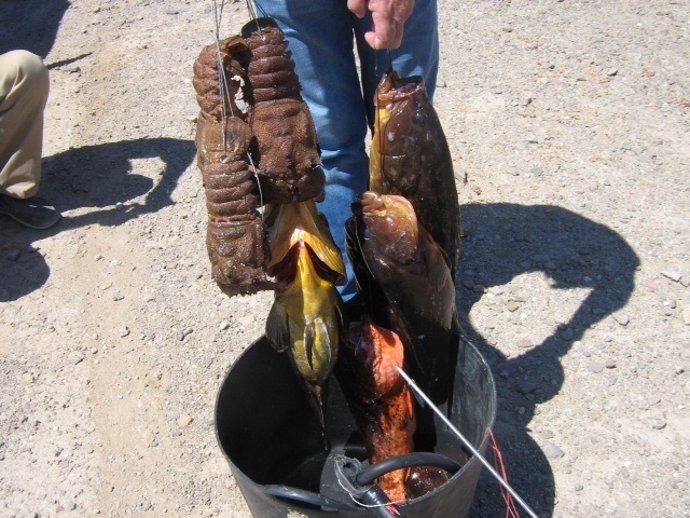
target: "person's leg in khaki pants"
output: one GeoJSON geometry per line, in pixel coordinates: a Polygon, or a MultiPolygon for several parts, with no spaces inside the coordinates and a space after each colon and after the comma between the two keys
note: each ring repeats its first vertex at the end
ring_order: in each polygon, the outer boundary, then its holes
{"type": "Polygon", "coordinates": [[[34,228],[47,228],[57,223],[60,214],[43,200],[35,196],[40,186],[41,174],[41,158],[43,138],[43,114],[49,90],[49,82],[48,71],[40,57],[24,50],[16,50],[0,55],[0,214],[6,214],[24,225],[34,228]]]}

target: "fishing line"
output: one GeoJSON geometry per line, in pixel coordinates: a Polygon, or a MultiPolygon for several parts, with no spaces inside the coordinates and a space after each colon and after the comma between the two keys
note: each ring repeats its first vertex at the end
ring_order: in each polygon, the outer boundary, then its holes
{"type": "Polygon", "coordinates": [[[264,218],[265,206],[263,200],[263,196],[262,192],[261,185],[258,174],[258,170],[255,165],[251,155],[248,151],[246,155],[250,165],[253,176],[254,176],[259,193],[259,199],[260,203],[259,205],[261,208],[260,213],[262,224],[264,224],[264,218]]]}
{"type": "Polygon", "coordinates": [[[221,0],[220,10],[218,6],[217,0],[213,0],[214,10],[215,41],[216,45],[218,73],[218,78],[220,102],[221,116],[221,130],[223,145],[223,150],[227,153],[227,134],[226,123],[227,118],[226,101],[230,109],[231,116],[235,116],[232,112],[232,105],[227,98],[229,90],[227,80],[223,63],[223,59],[220,47],[220,31],[223,8],[225,4],[225,0],[221,0]]]}
{"type": "Polygon", "coordinates": [[[491,465],[451,422],[443,413],[416,384],[402,368],[396,366],[397,370],[407,383],[418,396],[426,402],[430,407],[473,454],[473,455],[479,459],[484,466],[491,474],[518,502],[529,515],[533,518],[540,518],[536,514],[524,501],[517,493],[496,471],[491,465]]]}

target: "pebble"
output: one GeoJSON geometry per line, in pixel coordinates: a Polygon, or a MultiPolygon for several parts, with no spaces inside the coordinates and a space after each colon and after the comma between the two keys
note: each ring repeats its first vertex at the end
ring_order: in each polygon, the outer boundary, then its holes
{"type": "Polygon", "coordinates": [[[656,430],[661,430],[665,428],[667,424],[665,420],[661,419],[654,419],[651,424],[652,428],[656,430]]]}
{"type": "Polygon", "coordinates": [[[183,342],[185,338],[192,333],[193,333],[193,329],[191,328],[185,328],[184,330],[178,331],[177,336],[178,340],[183,342]]]}
{"type": "Polygon", "coordinates": [[[569,327],[565,327],[567,328],[562,329],[560,333],[561,337],[566,340],[570,340],[574,337],[573,332],[569,327]]]}
{"type": "Polygon", "coordinates": [[[583,491],[584,487],[581,483],[577,483],[576,485],[575,483],[574,490],[577,492],[583,491]]]}
{"type": "Polygon", "coordinates": [[[77,365],[83,361],[84,360],[84,356],[80,354],[76,353],[69,355],[68,360],[69,363],[73,365],[77,365]]]}
{"type": "Polygon", "coordinates": [[[546,457],[551,460],[559,459],[564,456],[564,452],[557,446],[552,443],[547,442],[542,449],[546,457]]]}
{"type": "Polygon", "coordinates": [[[533,341],[526,338],[522,338],[516,341],[516,346],[522,349],[526,349],[531,348],[533,345],[533,341]]]}
{"type": "Polygon", "coordinates": [[[616,76],[618,73],[619,72],[617,68],[610,68],[605,71],[605,74],[610,77],[616,76]]]}
{"type": "Polygon", "coordinates": [[[118,292],[113,295],[113,301],[120,301],[124,299],[125,298],[124,295],[118,292]]]}
{"type": "Polygon", "coordinates": [[[514,388],[519,392],[524,395],[534,392],[538,388],[539,384],[533,380],[527,379],[525,380],[521,380],[514,384],[514,388]]]}
{"type": "Polygon", "coordinates": [[[593,373],[599,373],[603,371],[604,367],[605,366],[598,362],[593,362],[588,365],[588,370],[593,373]]]}
{"type": "Polygon", "coordinates": [[[605,367],[608,369],[613,369],[617,367],[616,363],[614,360],[610,359],[605,362],[605,367]]]}
{"type": "Polygon", "coordinates": [[[625,327],[629,324],[630,320],[629,316],[625,314],[613,314],[613,319],[620,325],[625,327]]]}
{"type": "Polygon", "coordinates": [[[183,415],[180,415],[177,421],[178,426],[182,427],[186,427],[192,423],[193,419],[192,417],[186,414],[181,414],[183,415]]]}
{"type": "Polygon", "coordinates": [[[662,276],[666,277],[674,282],[679,282],[681,279],[682,275],[680,272],[669,270],[665,270],[660,272],[662,276]]]}
{"type": "Polygon", "coordinates": [[[513,301],[508,301],[505,305],[506,309],[511,312],[514,312],[519,309],[520,305],[513,301]]]}
{"type": "Polygon", "coordinates": [[[130,330],[126,325],[125,327],[121,329],[120,334],[119,336],[124,338],[130,335],[130,330]]]}
{"type": "Polygon", "coordinates": [[[219,328],[221,331],[226,330],[229,328],[229,323],[224,321],[219,324],[219,328]]]}

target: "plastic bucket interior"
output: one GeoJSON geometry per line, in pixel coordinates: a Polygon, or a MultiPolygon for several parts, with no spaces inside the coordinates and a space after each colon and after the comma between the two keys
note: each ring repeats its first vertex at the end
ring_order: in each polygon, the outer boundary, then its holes
{"type": "MultiPolygon", "coordinates": [[[[230,368],[220,388],[216,403],[216,430],[218,441],[237,483],[253,515],[258,518],[285,518],[289,516],[322,517],[358,517],[375,516],[370,509],[358,508],[335,480],[333,457],[344,453],[364,460],[364,446],[335,377],[329,382],[326,420],[327,450],[318,417],[285,353],[279,353],[272,349],[266,338],[262,337],[248,347],[230,368]],[[325,508],[294,500],[274,496],[266,489],[271,485],[281,485],[317,493],[342,503],[351,509],[325,508]]],[[[496,394],[494,381],[489,367],[474,345],[460,339],[450,420],[483,456],[486,452],[488,441],[487,431],[493,426],[496,412],[496,394]]],[[[432,491],[398,506],[403,516],[410,518],[465,518],[471,505],[482,465],[477,458],[467,455],[460,440],[436,417],[436,443],[433,450],[457,461],[464,466],[444,484],[432,491]]]]}

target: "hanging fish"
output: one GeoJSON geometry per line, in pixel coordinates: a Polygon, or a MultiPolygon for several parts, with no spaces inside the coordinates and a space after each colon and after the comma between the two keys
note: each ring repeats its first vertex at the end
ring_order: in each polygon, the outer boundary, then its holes
{"type": "Polygon", "coordinates": [[[383,76],[375,96],[376,113],[370,158],[370,190],[382,194],[400,194],[410,201],[420,223],[439,245],[444,252],[453,277],[459,257],[461,232],[460,212],[451,156],[445,136],[436,112],[428,99],[422,78],[418,76],[400,78],[393,70],[383,76]]]}
{"type": "Polygon", "coordinates": [[[381,195],[369,191],[362,194],[352,205],[353,215],[346,223],[346,244],[363,302],[376,322],[398,334],[406,348],[406,355],[410,374],[436,404],[446,401],[451,394],[456,362],[459,330],[455,309],[455,286],[443,251],[418,222],[412,204],[400,195],[381,195]]]}
{"type": "Polygon", "coordinates": [[[344,283],[345,268],[339,251],[333,242],[326,221],[316,208],[314,202],[308,202],[270,206],[267,221],[270,229],[268,238],[272,258],[268,270],[277,284],[274,302],[266,321],[266,335],[273,347],[279,351],[287,351],[298,373],[304,381],[313,399],[323,425],[324,388],[336,361],[339,349],[345,333],[345,325],[342,301],[335,285],[344,283]]]}
{"type": "MultiPolygon", "coordinates": [[[[343,345],[336,371],[354,418],[365,439],[370,462],[374,464],[392,457],[414,452],[415,415],[413,396],[405,381],[395,367],[403,367],[405,360],[404,346],[397,334],[373,323],[367,316],[361,321],[361,336],[356,344],[347,343],[343,345]]],[[[400,469],[389,473],[379,478],[378,483],[392,502],[401,502],[407,499],[405,484],[410,473],[410,469],[400,469]]]]}

